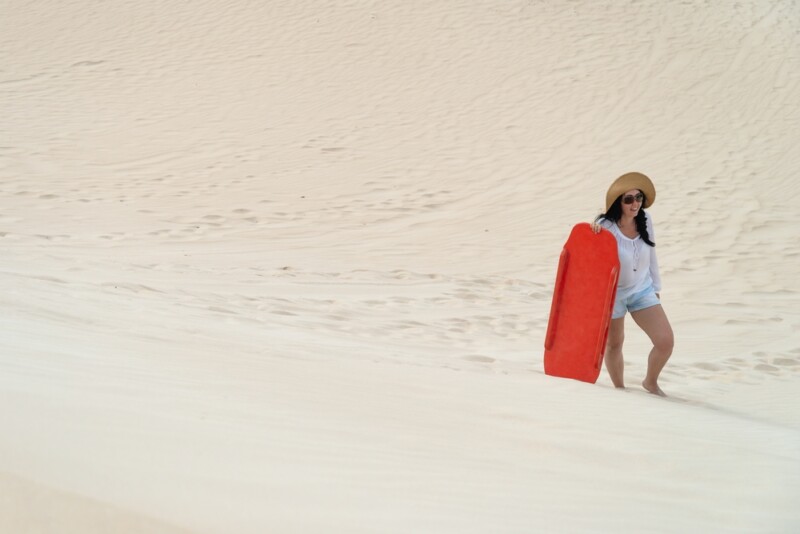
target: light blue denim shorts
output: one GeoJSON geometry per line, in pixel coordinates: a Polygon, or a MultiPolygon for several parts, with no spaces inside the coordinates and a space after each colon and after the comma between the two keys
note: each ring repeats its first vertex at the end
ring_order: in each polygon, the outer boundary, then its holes
{"type": "Polygon", "coordinates": [[[624,317],[627,311],[634,312],[660,304],[660,301],[656,295],[653,285],[651,284],[648,288],[623,298],[619,298],[619,294],[615,301],[611,319],[618,319],[624,317]]]}

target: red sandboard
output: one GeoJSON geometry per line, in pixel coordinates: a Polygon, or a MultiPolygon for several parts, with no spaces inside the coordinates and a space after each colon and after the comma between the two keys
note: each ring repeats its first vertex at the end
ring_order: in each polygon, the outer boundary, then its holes
{"type": "Polygon", "coordinates": [[[575,225],[561,253],[545,341],[544,369],[546,374],[595,383],[600,373],[616,291],[619,271],[619,263],[616,240],[610,232],[604,229],[596,235],[587,222],[575,225]]]}

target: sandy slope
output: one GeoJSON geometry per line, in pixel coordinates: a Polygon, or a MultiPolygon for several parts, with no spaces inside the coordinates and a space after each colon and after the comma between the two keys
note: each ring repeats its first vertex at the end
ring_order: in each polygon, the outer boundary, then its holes
{"type": "MultiPolygon", "coordinates": [[[[156,520],[199,532],[398,532],[665,531],[793,532],[800,528],[800,295],[795,284],[800,249],[797,175],[800,170],[800,7],[797,2],[490,2],[263,3],[212,1],[143,3],[12,2],[0,8],[0,397],[0,507],[23,515],[0,514],[0,530],[33,532],[155,530],[156,520]],[[633,168],[650,174],[659,188],[655,216],[666,307],[677,335],[676,352],[662,378],[672,401],[611,389],[604,374],[596,387],[543,376],[541,350],[558,254],[572,224],[597,214],[610,179],[633,168]]],[[[630,385],[644,377],[646,340],[631,326],[626,347],[630,385]]]]}
{"type": "Polygon", "coordinates": [[[57,491],[12,475],[0,474],[0,515],[3,532],[10,532],[32,534],[57,532],[64,533],[102,532],[172,534],[188,531],[146,518],[139,514],[132,514],[107,503],[98,502],[69,493],[57,491]]]}

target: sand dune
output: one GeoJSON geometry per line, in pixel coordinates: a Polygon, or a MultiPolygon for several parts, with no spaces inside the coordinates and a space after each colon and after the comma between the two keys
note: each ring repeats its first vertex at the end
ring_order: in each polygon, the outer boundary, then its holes
{"type": "MultiPolygon", "coordinates": [[[[0,15],[0,285],[0,474],[0,531],[6,532],[411,532],[796,532],[800,526],[800,293],[797,288],[800,150],[800,5],[796,2],[444,2],[206,2],[156,4],[14,1],[0,15]],[[676,333],[676,351],[662,377],[669,401],[635,390],[615,391],[604,373],[595,386],[546,377],[542,368],[542,346],[559,252],[573,224],[596,216],[610,180],[632,169],[652,175],[659,192],[653,209],[667,311],[676,333]]],[[[632,326],[626,341],[626,373],[632,386],[644,376],[648,343],[632,326]]]]}

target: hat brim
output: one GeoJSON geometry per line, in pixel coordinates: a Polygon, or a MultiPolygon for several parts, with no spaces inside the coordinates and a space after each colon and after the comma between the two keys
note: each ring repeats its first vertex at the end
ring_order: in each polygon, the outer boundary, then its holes
{"type": "Polygon", "coordinates": [[[645,197],[645,202],[642,208],[648,208],[653,205],[656,195],[655,187],[650,178],[643,174],[638,172],[631,172],[623,175],[618,178],[612,183],[607,192],[606,199],[606,213],[617,198],[626,192],[635,189],[641,190],[645,197]]]}

